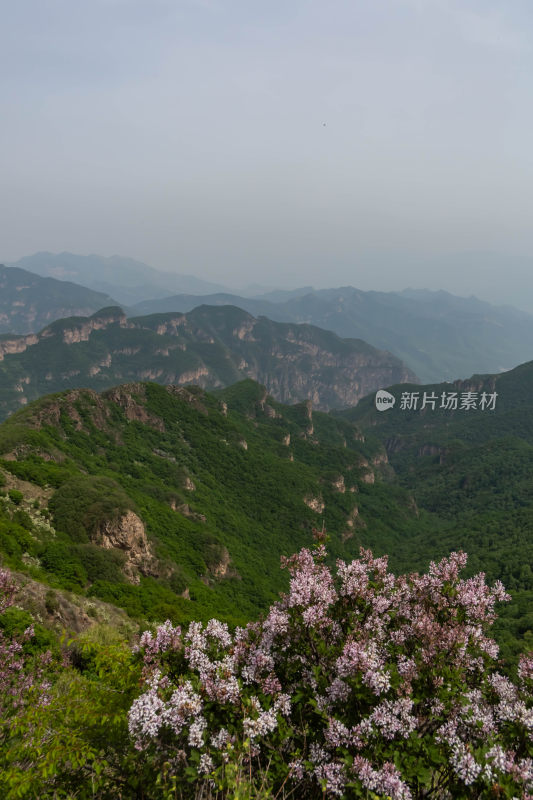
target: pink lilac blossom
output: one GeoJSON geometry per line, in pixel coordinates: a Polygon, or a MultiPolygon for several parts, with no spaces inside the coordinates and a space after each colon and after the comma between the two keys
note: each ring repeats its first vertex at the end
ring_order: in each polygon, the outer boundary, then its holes
{"type": "Polygon", "coordinates": [[[203,753],[200,758],[199,767],[199,773],[203,775],[208,774],[212,772],[215,766],[212,758],[207,753],[203,753]]]}
{"type": "Polygon", "coordinates": [[[211,736],[210,742],[213,747],[218,750],[224,749],[231,738],[229,732],[225,728],[221,728],[220,730],[211,736]]]}
{"type": "Polygon", "coordinates": [[[370,720],[375,728],[379,730],[382,736],[386,739],[393,739],[397,737],[407,738],[417,725],[417,719],[411,713],[414,706],[413,701],[404,698],[396,701],[387,700],[383,701],[375,708],[370,717],[370,720]]]}
{"type": "Polygon", "coordinates": [[[243,728],[244,736],[253,740],[259,737],[263,737],[275,730],[277,723],[277,717],[274,710],[270,708],[270,710],[263,712],[256,718],[243,717],[243,728]]]}
{"type": "Polygon", "coordinates": [[[328,797],[343,797],[346,783],[346,774],[343,765],[339,763],[332,762],[319,764],[313,771],[314,776],[319,784],[324,785],[328,797]]]}
{"type": "MultiPolygon", "coordinates": [[[[44,678],[45,670],[53,660],[50,650],[40,654],[32,661],[25,655],[24,646],[35,636],[34,625],[30,624],[21,635],[8,638],[0,629],[0,713],[5,720],[17,714],[30,703],[39,706],[45,706],[50,703],[49,690],[52,685],[44,678]]],[[[9,571],[0,568],[0,615],[13,605],[18,588],[9,571]]]]}
{"type": "Polygon", "coordinates": [[[520,656],[518,670],[518,676],[522,682],[529,681],[533,681],[533,655],[528,655],[524,654],[520,656]]]}
{"type": "Polygon", "coordinates": [[[468,751],[466,747],[462,742],[458,742],[451,750],[450,762],[456,774],[467,787],[474,782],[480,773],[482,768],[476,761],[472,753],[468,751]]]}
{"type": "Polygon", "coordinates": [[[364,643],[352,640],[345,644],[342,654],[336,661],[335,669],[338,677],[345,678],[361,674],[364,683],[369,686],[376,695],[380,695],[388,691],[390,687],[390,678],[385,668],[383,654],[377,643],[371,640],[364,643]]]}
{"type": "Polygon", "coordinates": [[[170,649],[174,650],[180,645],[181,627],[173,627],[170,620],[166,620],[162,625],[158,626],[155,637],[150,631],[145,631],[141,636],[138,647],[143,650],[145,656],[145,660],[153,659],[156,655],[164,653],[170,649]]]}
{"type": "Polygon", "coordinates": [[[0,569],[0,614],[4,613],[5,610],[13,604],[14,599],[17,589],[16,585],[9,571],[4,569],[0,569]]]}
{"type": "Polygon", "coordinates": [[[325,619],[328,609],[336,600],[337,596],[330,571],[326,566],[317,562],[326,555],[322,545],[315,555],[305,548],[294,558],[288,560],[289,570],[291,574],[290,587],[287,603],[289,608],[302,607],[302,618],[306,625],[317,626],[325,619]]]}
{"type": "MultiPolygon", "coordinates": [[[[462,581],[458,574],[466,563],[466,554],[458,553],[431,565],[428,575],[395,576],[388,572],[387,558],[374,558],[370,551],[361,550],[361,558],[348,564],[338,561],[335,575],[325,564],[326,550],[321,544],[312,551],[306,548],[283,562],[290,572],[289,592],[270,608],[264,619],[231,633],[226,625],[211,619],[206,626],[193,621],[184,635],[168,623],[154,634],[143,635],[146,688],[130,709],[130,731],[141,748],[171,730],[176,737],[176,747],[199,754],[201,774],[214,774],[241,751],[261,771],[261,759],[278,756],[277,773],[294,782],[297,795],[313,797],[322,789],[327,797],[341,797],[355,779],[365,790],[397,800],[411,800],[414,791],[401,771],[421,752],[419,742],[439,751],[442,765],[431,772],[446,795],[479,796],[500,778],[512,783],[512,796],[528,797],[533,779],[530,754],[532,711],[531,683],[533,660],[528,656],[520,659],[518,685],[494,669],[498,649],[487,633],[495,615],[495,603],[509,598],[500,583],[488,588],[482,574],[462,581]],[[180,678],[167,670],[174,652],[183,666],[180,678]]],[[[416,798],[425,796],[427,786],[416,790],[416,798]]]]}
{"type": "Polygon", "coordinates": [[[393,800],[411,800],[412,796],[409,787],[402,781],[399,773],[394,764],[386,762],[381,769],[374,769],[369,761],[361,756],[357,756],[354,760],[353,765],[354,772],[361,782],[364,788],[368,789],[382,795],[390,797],[393,800]]]}

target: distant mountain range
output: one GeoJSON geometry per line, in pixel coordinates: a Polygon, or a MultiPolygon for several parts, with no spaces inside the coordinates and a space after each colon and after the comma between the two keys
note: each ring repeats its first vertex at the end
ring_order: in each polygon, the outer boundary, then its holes
{"type": "Polygon", "coordinates": [[[187,312],[202,304],[237,306],[256,317],[263,316],[278,322],[310,324],[333,332],[343,338],[360,339],[397,356],[424,382],[465,378],[475,373],[500,373],[528,360],[533,356],[533,315],[505,306],[495,306],[472,297],[462,298],[443,291],[407,290],[400,292],[365,292],[352,287],[317,290],[307,287],[291,290],[275,290],[253,297],[228,292],[194,277],[159,272],[144,264],[126,258],[39,253],[16,262],[42,274],[72,278],[92,287],[91,291],[61,281],[45,284],[29,272],[23,273],[24,281],[16,270],[3,269],[4,290],[0,299],[0,332],[19,333],[36,332],[52,320],[72,315],[87,315],[105,306],[122,304],[130,316],[172,312],[187,312]],[[94,288],[102,290],[95,296],[94,288]]]}
{"type": "Polygon", "coordinates": [[[178,293],[204,294],[225,291],[226,287],[219,284],[207,282],[193,276],[159,271],[139,261],[119,256],[105,257],[93,254],[85,256],[65,252],[58,254],[41,252],[22,258],[10,265],[30,271],[42,276],[75,282],[113,297],[120,304],[131,305],[147,298],[156,298],[178,293]]]}
{"type": "Polygon", "coordinates": [[[0,333],[21,334],[38,331],[53,321],[62,317],[90,315],[101,308],[116,303],[113,299],[106,294],[94,291],[72,282],[41,277],[24,269],[10,268],[0,265],[0,333]]]}
{"type": "Polygon", "coordinates": [[[272,396],[283,402],[310,400],[319,409],[353,406],[362,396],[384,384],[417,380],[416,376],[396,357],[356,339],[342,339],[333,333],[308,325],[274,322],[265,318],[257,319],[235,306],[201,306],[186,314],[161,314],[128,319],[119,307],[104,309],[91,316],[57,320],[37,334],[0,337],[0,419],[41,395],[74,387],[88,387],[100,390],[124,382],[150,380],[165,384],[196,384],[206,388],[219,388],[249,377],[260,381],[272,396]]]}
{"type": "Polygon", "coordinates": [[[336,289],[314,290],[302,293],[296,292],[286,298],[278,293],[263,297],[247,298],[226,293],[203,296],[178,296],[140,303],[135,308],[135,312],[144,314],[173,311],[187,311],[202,303],[215,305],[228,303],[242,308],[257,316],[262,314],[276,321],[308,323],[333,331],[342,337],[360,338],[381,349],[386,349],[400,358],[425,382],[457,379],[478,372],[497,373],[511,368],[533,357],[533,315],[508,307],[497,307],[473,297],[463,298],[444,292],[406,290],[400,293],[365,292],[349,286],[336,289]]]}

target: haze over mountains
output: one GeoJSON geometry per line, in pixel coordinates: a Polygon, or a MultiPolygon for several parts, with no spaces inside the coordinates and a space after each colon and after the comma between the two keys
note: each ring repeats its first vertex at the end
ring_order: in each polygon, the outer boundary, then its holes
{"type": "Polygon", "coordinates": [[[68,281],[42,277],[26,270],[17,268],[10,268],[0,265],[0,333],[23,334],[38,331],[51,322],[61,317],[90,315],[101,308],[116,302],[106,294],[94,291],[78,284],[68,281]]]}
{"type": "Polygon", "coordinates": [[[513,308],[493,306],[474,297],[461,298],[442,291],[364,292],[351,286],[335,289],[314,290],[285,296],[278,292],[276,302],[265,298],[247,298],[227,294],[198,297],[181,296],[140,303],[134,308],[142,314],[174,310],[188,311],[199,303],[236,305],[255,315],[264,315],[274,320],[307,323],[331,330],[343,337],[360,338],[382,349],[386,349],[398,356],[425,382],[467,377],[475,372],[497,372],[509,369],[530,358],[533,351],[533,316],[513,308]]]}
{"type": "Polygon", "coordinates": [[[56,254],[40,252],[30,256],[24,257],[9,265],[28,270],[42,276],[72,281],[109,295],[122,304],[131,305],[148,298],[156,298],[175,293],[191,293],[204,294],[210,292],[224,291],[225,287],[218,284],[207,282],[193,276],[159,271],[137,260],[120,256],[104,257],[93,254],[85,256],[66,252],[56,254]]]}
{"type": "MultiPolygon", "coordinates": [[[[332,331],[342,338],[356,338],[395,355],[424,382],[465,378],[475,373],[498,373],[529,360],[533,351],[533,316],[511,307],[491,305],[474,297],[462,298],[443,291],[407,290],[400,292],[365,292],[352,287],[316,290],[311,287],[288,290],[274,290],[252,297],[226,292],[211,293],[212,285],[193,278],[162,273],[130,259],[85,256],[37,254],[19,261],[47,273],[58,275],[75,274],[85,282],[109,289],[111,297],[84,293],[80,286],[69,301],[51,299],[49,305],[41,301],[38,290],[39,312],[31,297],[21,296],[20,282],[9,269],[3,269],[4,279],[11,274],[14,287],[0,295],[0,332],[26,333],[38,331],[52,319],[81,314],[90,314],[106,305],[119,304],[121,297],[132,298],[145,294],[142,302],[128,305],[132,300],[122,303],[130,316],[168,312],[187,312],[200,305],[235,305],[256,317],[263,316],[278,322],[307,323],[332,331]],[[172,282],[188,286],[201,286],[193,293],[172,293],[172,282]]],[[[32,282],[36,289],[38,280],[27,272],[24,283],[32,282]]],[[[66,293],[66,284],[60,280],[54,291],[66,293]]],[[[41,286],[44,297],[55,284],[41,286]]]]}

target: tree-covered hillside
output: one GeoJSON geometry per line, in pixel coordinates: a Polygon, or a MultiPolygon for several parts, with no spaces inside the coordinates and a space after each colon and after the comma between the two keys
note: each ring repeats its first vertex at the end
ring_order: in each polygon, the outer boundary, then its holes
{"type": "MultiPolygon", "coordinates": [[[[313,527],[325,525],[331,536],[332,557],[356,556],[361,545],[389,555],[394,570],[424,569],[430,560],[463,547],[470,555],[469,571],[484,570],[490,580],[503,579],[514,593],[533,590],[527,564],[531,562],[530,509],[527,493],[528,444],[478,451],[459,445],[456,459],[439,466],[433,457],[413,458],[406,468],[398,460],[401,450],[388,456],[374,429],[364,434],[348,419],[312,411],[310,404],[283,406],[267,396],[266,390],[249,380],[212,395],[197,388],[163,387],[156,384],[132,384],[98,394],[85,389],[47,396],[12,416],[0,428],[0,460],[7,491],[0,547],[8,563],[54,585],[101,598],[125,608],[135,617],[183,619],[217,614],[234,621],[253,618],[283,586],[278,560],[306,543],[313,527]],[[25,501],[18,505],[9,492],[24,491],[22,480],[40,488],[39,512],[55,533],[31,519],[37,511],[25,501]],[[498,480],[501,458],[511,461],[515,472],[498,480]],[[472,489],[460,488],[466,462],[471,468],[472,489]],[[489,483],[477,489],[482,474],[489,483]]],[[[531,626],[523,595],[517,595],[513,633],[515,651],[531,626]]]]}
{"type": "Polygon", "coordinates": [[[279,560],[308,541],[313,527],[325,525],[332,535],[332,553],[336,556],[356,554],[362,543],[382,553],[427,524],[416,516],[408,494],[379,480],[383,455],[378,445],[363,441],[356,427],[311,410],[309,405],[283,406],[276,403],[254,382],[240,383],[215,397],[196,388],[161,387],[155,384],[127,385],[98,394],[84,389],[45,397],[10,418],[0,428],[0,461],[8,493],[3,506],[4,523],[0,546],[7,563],[55,585],[89,593],[124,607],[136,616],[181,618],[216,613],[241,621],[257,614],[280,590],[279,560]],[[15,500],[20,480],[42,488],[39,510],[15,500]],[[134,541],[128,540],[127,514],[134,541]]]}
{"type": "MultiPolygon", "coordinates": [[[[373,395],[363,399],[355,409],[340,413],[340,418],[354,422],[381,441],[400,485],[412,494],[419,509],[430,513],[442,521],[443,527],[431,537],[431,545],[439,557],[457,548],[467,550],[474,569],[485,571],[489,577],[501,579],[514,596],[514,605],[505,611],[517,632],[532,639],[533,623],[533,361],[501,375],[475,376],[469,380],[446,384],[394,386],[387,389],[396,399],[395,406],[384,412],[376,409],[373,395]],[[401,407],[414,404],[416,398],[417,409],[401,407]]],[[[424,536],[418,543],[410,542],[409,546],[419,553],[418,565],[422,566],[428,543],[424,536]]]]}
{"type": "Polygon", "coordinates": [[[137,383],[97,392],[79,389],[43,397],[0,424],[0,707],[0,790],[6,798],[182,798],[186,800],[393,797],[397,800],[515,798],[531,785],[529,739],[531,659],[517,657],[531,646],[531,628],[530,443],[508,436],[483,443],[480,431],[471,444],[451,441],[447,452],[423,441],[424,427],[382,441],[368,401],[361,408],[363,426],[345,416],[314,412],[309,402],[287,407],[273,400],[262,386],[247,380],[211,395],[200,388],[137,383]],[[497,600],[496,634],[501,650],[488,638],[497,600]],[[430,560],[465,547],[470,559],[457,552],[428,568],[430,560]],[[507,600],[498,578],[506,579],[514,599],[507,600]],[[426,574],[401,575],[415,568],[426,574]]]}
{"type": "Polygon", "coordinates": [[[415,375],[391,354],[376,349],[361,340],[342,339],[330,332],[309,325],[281,324],[262,318],[257,319],[238,308],[202,306],[187,314],[164,314],[128,319],[119,307],[102,309],[91,317],[57,320],[37,335],[0,338],[0,419],[41,395],[74,387],[102,389],[128,381],[153,380],[163,384],[197,384],[210,389],[226,386],[248,377],[265,384],[272,395],[282,402],[294,402],[309,399],[319,408],[348,407],[368,392],[385,383],[417,380],[415,375]]]}

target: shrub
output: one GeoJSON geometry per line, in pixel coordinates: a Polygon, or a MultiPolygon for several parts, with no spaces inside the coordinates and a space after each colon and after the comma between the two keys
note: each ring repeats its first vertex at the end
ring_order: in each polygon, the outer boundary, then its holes
{"type": "Polygon", "coordinates": [[[87,574],[78,557],[71,546],[66,542],[54,540],[46,545],[41,554],[41,562],[43,567],[57,578],[63,588],[74,590],[83,587],[87,582],[87,574]]]}
{"type": "Polygon", "coordinates": [[[230,633],[226,624],[212,619],[205,627],[194,621],[185,633],[168,621],[154,633],[146,632],[140,637],[146,688],[129,711],[129,728],[138,748],[146,750],[174,780],[208,781],[226,797],[236,796],[237,776],[247,774],[249,797],[267,796],[309,798],[333,797],[444,798],[527,797],[533,791],[532,732],[532,696],[533,658],[521,658],[516,684],[497,670],[498,645],[486,635],[495,617],[495,602],[508,600],[501,582],[489,589],[482,574],[465,580],[458,576],[467,559],[461,552],[430,566],[429,573],[396,577],[388,571],[387,560],[362,549],[360,558],[348,564],[338,560],[335,571],[327,567],[325,546],[318,543],[314,550],[304,549],[284,562],[290,573],[290,589],[262,620],[230,633]]]}
{"type": "Polygon", "coordinates": [[[80,543],[87,543],[103,521],[119,518],[126,510],[135,508],[133,502],[116,482],[108,478],[83,476],[73,478],[67,481],[56,491],[51,499],[49,506],[53,516],[55,527],[67,534],[73,540],[80,543]]]}
{"type": "Polygon", "coordinates": [[[11,501],[16,505],[20,505],[23,499],[23,493],[18,490],[14,489],[10,489],[8,492],[8,495],[11,501]]]}
{"type": "MultiPolygon", "coordinates": [[[[51,660],[51,653],[26,654],[28,645],[34,640],[31,626],[18,638],[5,638],[0,629],[0,709],[3,715],[0,730],[0,796],[8,800],[27,798],[113,798],[156,797],[141,790],[141,784],[154,785],[156,776],[144,775],[140,758],[133,769],[134,754],[128,739],[126,711],[138,683],[138,670],[134,667],[130,650],[116,633],[96,631],[81,635],[75,642],[76,653],[83,666],[83,674],[67,663],[67,652],[63,653],[62,663],[51,660]]],[[[3,608],[12,602],[12,590],[7,573],[0,570],[0,620],[3,608]]]]}

